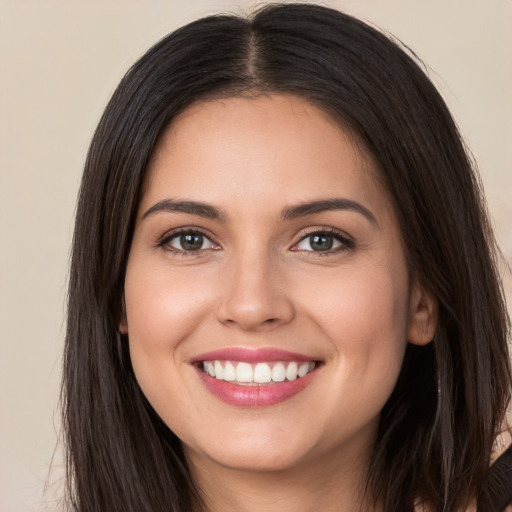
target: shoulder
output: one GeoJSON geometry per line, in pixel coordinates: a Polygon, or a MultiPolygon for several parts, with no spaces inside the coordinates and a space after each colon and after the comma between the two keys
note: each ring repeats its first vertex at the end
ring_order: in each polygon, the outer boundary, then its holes
{"type": "MultiPolygon", "coordinates": [[[[478,507],[473,503],[465,512],[498,512],[512,512],[512,435],[508,428],[497,436],[493,449],[489,471],[478,507]]],[[[414,512],[430,512],[427,507],[418,503],[414,508],[414,512]]]]}
{"type": "Polygon", "coordinates": [[[484,512],[501,512],[508,510],[508,506],[512,505],[512,435],[508,429],[502,432],[497,438],[494,445],[493,450],[492,462],[482,495],[482,499],[479,508],[484,512]]]}

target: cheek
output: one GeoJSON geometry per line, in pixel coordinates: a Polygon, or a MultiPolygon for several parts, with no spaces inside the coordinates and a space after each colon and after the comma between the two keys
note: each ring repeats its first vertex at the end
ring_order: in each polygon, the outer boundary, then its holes
{"type": "Polygon", "coordinates": [[[340,348],[353,345],[357,348],[372,348],[373,340],[384,339],[402,342],[406,340],[408,313],[408,281],[406,272],[389,265],[378,269],[363,268],[359,270],[349,269],[336,269],[329,278],[316,281],[315,286],[307,286],[308,292],[302,294],[313,317],[317,319],[317,323],[325,328],[333,341],[339,342],[340,348]]]}
{"type": "MultiPolygon", "coordinates": [[[[350,407],[366,416],[378,413],[391,394],[399,374],[407,342],[408,304],[408,280],[406,272],[390,265],[384,268],[344,271],[339,268],[337,274],[321,282],[303,303],[304,310],[308,310],[310,317],[333,347],[332,367],[336,369],[336,389],[343,390],[343,394],[361,398],[352,402],[350,407]]],[[[347,399],[336,394],[332,401],[347,399]]]]}
{"type": "Polygon", "coordinates": [[[176,272],[172,273],[159,266],[144,264],[129,264],[125,281],[125,301],[131,362],[138,382],[145,395],[157,410],[165,409],[168,398],[178,394],[177,399],[186,395],[180,383],[184,372],[191,371],[187,362],[186,341],[201,322],[207,308],[205,304],[211,300],[209,288],[204,286],[204,279],[199,275],[189,273],[188,278],[180,278],[176,272]]]}
{"type": "Polygon", "coordinates": [[[130,338],[150,349],[166,350],[172,349],[194,329],[205,309],[205,303],[210,300],[208,287],[200,286],[201,276],[190,274],[184,279],[175,273],[163,272],[161,268],[157,269],[142,265],[135,266],[135,270],[128,269],[125,284],[125,293],[126,309],[130,338]]]}

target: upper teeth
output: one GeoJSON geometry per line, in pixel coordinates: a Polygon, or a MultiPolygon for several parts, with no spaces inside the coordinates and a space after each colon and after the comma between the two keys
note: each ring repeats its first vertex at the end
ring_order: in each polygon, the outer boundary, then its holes
{"type": "Polygon", "coordinates": [[[216,379],[228,381],[234,381],[234,383],[262,383],[291,381],[304,376],[310,372],[315,366],[315,362],[278,362],[272,363],[260,362],[253,365],[247,362],[215,361],[203,361],[203,371],[216,379]]]}

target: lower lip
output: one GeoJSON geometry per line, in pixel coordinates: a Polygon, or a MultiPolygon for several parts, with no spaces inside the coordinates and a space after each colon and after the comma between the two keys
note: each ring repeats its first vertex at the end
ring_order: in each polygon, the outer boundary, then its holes
{"type": "Polygon", "coordinates": [[[202,381],[210,392],[219,399],[228,404],[243,407],[260,407],[269,406],[283,402],[289,399],[304,389],[311,381],[317,372],[318,366],[305,376],[291,381],[287,381],[279,383],[257,385],[239,385],[212,377],[202,371],[198,368],[197,370],[202,381]]]}

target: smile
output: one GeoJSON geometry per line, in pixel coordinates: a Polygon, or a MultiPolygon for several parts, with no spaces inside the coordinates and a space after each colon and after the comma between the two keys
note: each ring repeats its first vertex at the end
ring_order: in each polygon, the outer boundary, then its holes
{"type": "Polygon", "coordinates": [[[296,395],[310,384],[324,364],[322,360],[278,349],[251,349],[244,347],[235,347],[202,354],[191,361],[200,379],[206,388],[218,399],[230,405],[241,407],[260,407],[274,405],[285,401],[296,395]]]}
{"type": "Polygon", "coordinates": [[[213,360],[215,361],[202,361],[202,369],[204,373],[218,380],[222,380],[240,385],[254,385],[279,383],[299,379],[307,375],[315,368],[316,364],[314,361],[304,362],[297,361],[277,362],[261,362],[255,363],[213,360]]]}

